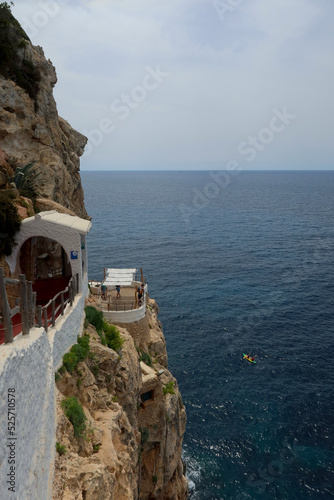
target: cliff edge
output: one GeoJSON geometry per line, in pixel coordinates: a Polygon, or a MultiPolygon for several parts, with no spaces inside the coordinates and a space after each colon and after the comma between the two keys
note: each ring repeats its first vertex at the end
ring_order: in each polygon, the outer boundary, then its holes
{"type": "Polygon", "coordinates": [[[42,47],[33,45],[24,31],[11,13],[9,6],[0,6],[0,168],[12,174],[16,167],[34,161],[40,174],[38,178],[38,190],[41,196],[58,203],[83,218],[88,218],[84,205],[84,196],[80,176],[80,157],[83,153],[87,140],[83,135],[76,131],[62,118],[58,115],[56,103],[53,96],[53,88],[57,81],[56,71],[50,60],[46,60],[42,47]]]}
{"type": "Polygon", "coordinates": [[[99,336],[93,326],[86,326],[86,333],[90,338],[90,351],[86,360],[80,363],[72,373],[65,372],[57,382],[57,439],[59,452],[56,459],[53,492],[53,500],[140,500],[185,500],[188,495],[188,487],[181,458],[182,444],[186,423],[186,414],[176,380],[168,370],[165,342],[160,323],[157,318],[158,309],[154,300],[149,299],[145,318],[129,325],[118,325],[120,333],[125,341],[121,350],[117,352],[102,344],[99,336]],[[86,437],[75,437],[73,426],[65,416],[62,406],[63,399],[75,396],[84,409],[88,424],[86,437]]]}

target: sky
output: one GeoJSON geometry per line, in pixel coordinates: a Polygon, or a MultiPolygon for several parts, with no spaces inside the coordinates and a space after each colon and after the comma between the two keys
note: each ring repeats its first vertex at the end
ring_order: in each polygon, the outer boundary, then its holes
{"type": "Polygon", "coordinates": [[[59,114],[89,139],[81,164],[81,170],[186,170],[224,170],[237,162],[245,170],[309,169],[316,170],[333,169],[334,90],[334,33],[332,22],[334,15],[334,0],[32,0],[14,0],[13,13],[27,33],[34,45],[40,45],[56,68],[58,79],[54,92],[59,114]]]}

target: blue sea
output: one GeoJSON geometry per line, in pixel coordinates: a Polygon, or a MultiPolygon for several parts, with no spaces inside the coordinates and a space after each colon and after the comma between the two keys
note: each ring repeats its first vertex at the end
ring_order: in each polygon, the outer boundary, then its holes
{"type": "Polygon", "coordinates": [[[102,279],[104,267],[141,267],[148,282],[150,295],[158,301],[169,357],[169,367],[178,381],[189,418],[184,442],[184,455],[190,487],[190,498],[202,500],[277,500],[334,499],[334,172],[300,172],[294,171],[217,173],[215,177],[204,171],[82,172],[86,209],[93,218],[93,226],[89,235],[89,278],[102,279]],[[243,360],[243,352],[255,355],[256,364],[243,360]]]}

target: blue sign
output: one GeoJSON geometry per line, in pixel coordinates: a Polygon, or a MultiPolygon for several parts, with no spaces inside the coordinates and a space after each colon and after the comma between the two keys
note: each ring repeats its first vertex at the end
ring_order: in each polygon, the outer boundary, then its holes
{"type": "Polygon", "coordinates": [[[78,258],[78,252],[76,251],[71,251],[71,259],[73,260],[77,260],[78,258]]]}

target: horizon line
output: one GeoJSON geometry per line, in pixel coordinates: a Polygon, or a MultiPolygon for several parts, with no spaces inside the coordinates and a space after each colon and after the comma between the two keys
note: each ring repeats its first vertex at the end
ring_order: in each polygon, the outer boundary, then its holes
{"type": "MultiPolygon", "coordinates": [[[[79,171],[80,173],[87,172],[211,172],[211,171],[215,172],[222,171],[230,173],[232,170],[224,169],[84,169],[79,171]]],[[[256,169],[248,170],[242,169],[234,171],[239,173],[248,172],[334,172],[334,167],[330,169],[266,169],[256,169]]]]}

